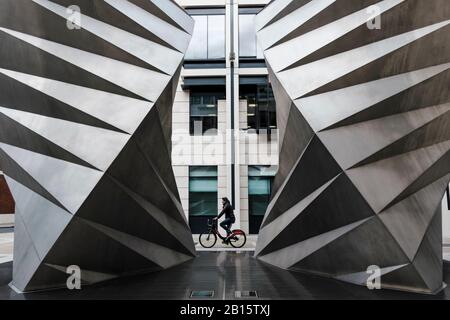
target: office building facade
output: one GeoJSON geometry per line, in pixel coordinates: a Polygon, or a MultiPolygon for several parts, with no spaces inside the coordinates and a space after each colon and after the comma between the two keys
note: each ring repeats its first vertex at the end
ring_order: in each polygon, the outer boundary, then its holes
{"type": "MultiPolygon", "coordinates": [[[[278,132],[275,103],[262,50],[257,43],[254,18],[269,1],[259,0],[238,0],[234,1],[216,0],[178,0],[177,2],[186,9],[196,22],[193,38],[187,53],[173,109],[173,143],[172,162],[184,210],[194,234],[199,233],[203,230],[207,220],[218,212],[221,206],[220,198],[225,195],[233,199],[237,215],[237,226],[252,234],[257,234],[270,199],[279,160],[278,132]],[[227,131],[239,128],[234,134],[239,134],[233,151],[227,131]],[[195,133],[196,123],[199,132],[195,133]]],[[[444,242],[450,242],[450,203],[447,193],[442,202],[444,242]]]]}
{"type": "Polygon", "coordinates": [[[278,133],[274,98],[262,52],[257,43],[254,22],[255,17],[269,1],[227,1],[223,0],[191,1],[179,0],[179,4],[184,7],[194,20],[195,24],[192,40],[187,52],[175,100],[173,111],[172,162],[183,207],[193,233],[197,234],[206,230],[206,221],[216,215],[221,208],[221,197],[229,197],[235,208],[236,219],[235,228],[241,228],[249,234],[257,234],[270,198],[271,190],[278,163],[278,133]]]}

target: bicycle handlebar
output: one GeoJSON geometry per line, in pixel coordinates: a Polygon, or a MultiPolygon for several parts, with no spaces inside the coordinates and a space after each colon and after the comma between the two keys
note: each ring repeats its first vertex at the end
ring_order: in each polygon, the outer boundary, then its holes
{"type": "Polygon", "coordinates": [[[216,225],[217,224],[217,220],[211,219],[207,219],[207,223],[208,227],[210,227],[214,226],[214,222],[213,224],[214,220],[216,225]]]}

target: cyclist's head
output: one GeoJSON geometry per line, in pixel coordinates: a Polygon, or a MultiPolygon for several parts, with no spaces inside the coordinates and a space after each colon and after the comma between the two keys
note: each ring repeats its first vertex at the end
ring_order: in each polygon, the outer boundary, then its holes
{"type": "Polygon", "coordinates": [[[226,203],[230,204],[230,202],[228,198],[227,197],[223,197],[222,199],[222,203],[224,204],[228,204],[226,203]]]}

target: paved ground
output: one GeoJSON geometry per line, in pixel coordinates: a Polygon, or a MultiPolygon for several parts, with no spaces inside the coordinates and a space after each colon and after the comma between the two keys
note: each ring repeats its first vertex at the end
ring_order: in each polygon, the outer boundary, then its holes
{"type": "MultiPolygon", "coordinates": [[[[178,299],[189,299],[192,290],[214,290],[214,299],[234,299],[236,290],[256,290],[261,299],[450,299],[450,286],[436,296],[420,295],[386,290],[378,291],[370,291],[366,288],[327,279],[285,271],[263,263],[253,258],[253,252],[256,242],[257,236],[249,236],[246,246],[241,251],[222,244],[220,240],[213,249],[203,249],[198,243],[198,238],[194,236],[194,241],[199,252],[199,258],[166,271],[142,276],[137,276],[114,280],[92,286],[86,286],[80,291],[59,290],[21,295],[14,292],[8,287],[12,274],[13,229],[0,228],[0,299],[178,299]]],[[[445,263],[445,281],[450,284],[450,263],[445,263]]],[[[450,246],[444,246],[444,256],[450,260],[450,246]]]]}
{"type": "MultiPolygon", "coordinates": [[[[435,296],[408,293],[386,290],[368,290],[367,288],[343,283],[338,281],[290,272],[273,267],[254,259],[252,252],[221,252],[200,252],[198,258],[184,264],[162,272],[113,280],[92,286],[85,286],[80,291],[58,290],[48,292],[32,293],[24,295],[13,292],[7,285],[11,280],[12,262],[0,264],[0,299],[169,299],[189,299],[192,290],[214,290],[214,299],[234,299],[236,290],[256,290],[261,299],[281,299],[285,300],[300,299],[444,299],[450,299],[450,287],[435,296]]],[[[446,264],[445,273],[445,280],[450,283],[450,265],[446,264]]]]}
{"type": "Polygon", "coordinates": [[[221,239],[218,239],[216,244],[213,248],[207,249],[202,247],[199,242],[198,239],[198,235],[194,235],[193,237],[197,252],[198,251],[218,251],[216,250],[224,251],[254,251],[256,246],[257,236],[255,235],[247,235],[247,240],[245,246],[241,248],[238,250],[228,245],[222,243],[221,239]]]}

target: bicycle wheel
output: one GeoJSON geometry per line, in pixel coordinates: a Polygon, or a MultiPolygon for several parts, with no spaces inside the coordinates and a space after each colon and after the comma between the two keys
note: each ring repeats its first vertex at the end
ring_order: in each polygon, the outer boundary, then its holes
{"type": "Polygon", "coordinates": [[[232,231],[234,235],[229,241],[230,245],[235,248],[242,248],[246,243],[246,235],[244,231],[240,230],[234,230],[232,231]]]}
{"type": "Polygon", "coordinates": [[[207,248],[211,248],[215,245],[217,241],[217,237],[216,234],[212,233],[207,233],[203,234],[200,234],[199,239],[199,241],[202,247],[207,248]]]}

